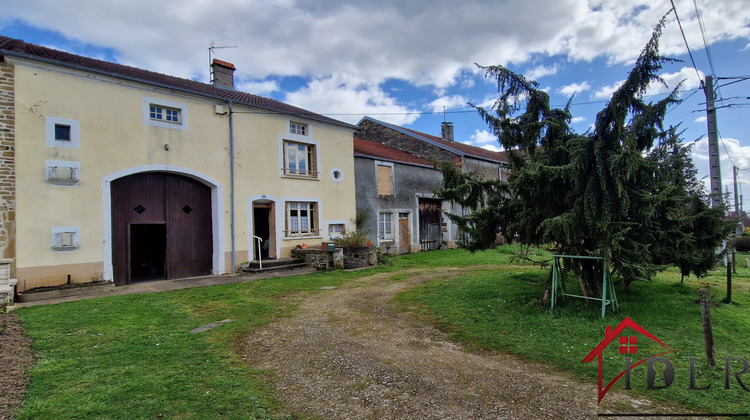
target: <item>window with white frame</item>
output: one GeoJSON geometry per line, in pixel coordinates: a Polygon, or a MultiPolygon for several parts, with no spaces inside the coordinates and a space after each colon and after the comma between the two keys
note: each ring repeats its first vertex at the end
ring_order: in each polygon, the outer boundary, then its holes
{"type": "Polygon", "coordinates": [[[393,213],[379,212],[378,227],[378,233],[380,241],[393,241],[393,213]]]}
{"type": "Polygon", "coordinates": [[[317,211],[317,203],[313,202],[286,202],[286,236],[317,236],[319,232],[318,228],[317,211]]]}
{"type": "Polygon", "coordinates": [[[316,146],[312,144],[291,141],[285,140],[283,144],[284,152],[284,175],[291,175],[295,176],[317,178],[318,174],[316,164],[317,166],[316,146]]]}
{"type": "Polygon", "coordinates": [[[332,224],[328,224],[328,234],[329,238],[341,237],[345,235],[346,233],[346,225],[342,223],[336,223],[332,224]]]}
{"type": "Polygon", "coordinates": [[[163,121],[174,124],[179,124],[181,120],[180,117],[181,111],[178,109],[166,107],[155,104],[149,104],[149,119],[157,121],[163,121]]]}
{"type": "Polygon", "coordinates": [[[188,130],[188,104],[155,98],[149,98],[145,97],[143,100],[143,118],[144,124],[159,127],[171,129],[188,130]]]}
{"type": "Polygon", "coordinates": [[[290,125],[289,130],[291,134],[295,134],[305,136],[307,136],[308,131],[308,127],[307,124],[305,124],[294,122],[290,122],[290,125]]]}

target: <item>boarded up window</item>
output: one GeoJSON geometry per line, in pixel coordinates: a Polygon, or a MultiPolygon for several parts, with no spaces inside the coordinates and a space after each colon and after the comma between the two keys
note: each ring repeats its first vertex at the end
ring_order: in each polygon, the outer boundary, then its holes
{"type": "Polygon", "coordinates": [[[384,165],[377,165],[378,195],[383,196],[389,196],[393,195],[392,188],[392,167],[384,165]]]}

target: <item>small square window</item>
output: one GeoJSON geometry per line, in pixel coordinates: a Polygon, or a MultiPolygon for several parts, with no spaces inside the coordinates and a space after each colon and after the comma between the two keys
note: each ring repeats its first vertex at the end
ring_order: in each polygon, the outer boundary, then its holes
{"type": "Polygon", "coordinates": [[[345,224],[330,224],[328,228],[328,234],[330,238],[344,236],[346,233],[346,228],[345,224]]]}
{"type": "Polygon", "coordinates": [[[66,141],[71,142],[71,126],[62,124],[55,124],[54,131],[55,129],[55,141],[66,141]]]}
{"type": "Polygon", "coordinates": [[[150,108],[150,118],[155,120],[159,120],[163,119],[162,116],[162,108],[161,108],[151,105],[150,108]]]}
{"type": "Polygon", "coordinates": [[[80,146],[80,121],[73,119],[48,116],[45,119],[45,144],[49,147],[54,147],[78,149],[80,146]]]}
{"type": "Polygon", "coordinates": [[[307,125],[305,124],[290,122],[290,133],[292,134],[296,134],[306,136],[307,134],[307,125]]]}
{"type": "Polygon", "coordinates": [[[176,123],[179,122],[179,112],[178,110],[170,109],[165,109],[166,119],[167,121],[176,123]]]}

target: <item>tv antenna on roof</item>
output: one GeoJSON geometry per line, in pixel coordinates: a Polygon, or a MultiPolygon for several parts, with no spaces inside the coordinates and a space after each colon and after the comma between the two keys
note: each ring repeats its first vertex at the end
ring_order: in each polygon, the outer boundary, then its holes
{"type": "Polygon", "coordinates": [[[209,75],[210,83],[213,83],[213,68],[212,66],[213,62],[212,55],[214,54],[214,50],[216,49],[237,48],[239,47],[237,45],[231,46],[215,46],[215,44],[213,40],[212,40],[208,48],[209,58],[209,65],[210,73],[209,75]]]}

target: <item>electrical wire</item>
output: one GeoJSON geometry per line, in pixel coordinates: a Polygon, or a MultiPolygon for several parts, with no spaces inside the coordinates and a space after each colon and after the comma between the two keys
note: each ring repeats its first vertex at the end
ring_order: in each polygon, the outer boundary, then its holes
{"type": "Polygon", "coordinates": [[[699,6],[697,0],[693,0],[694,5],[696,12],[698,22],[703,40],[707,55],[712,74],[712,76],[716,76],[715,66],[714,68],[713,60],[709,45],[704,22],[702,18],[702,14],[699,6]]]}
{"type": "Polygon", "coordinates": [[[702,86],[704,86],[703,80],[698,69],[688,43],[687,39],[677,12],[676,7],[674,3],[674,0],[670,0],[674,13],[687,50],[694,69],[702,86]]]}

